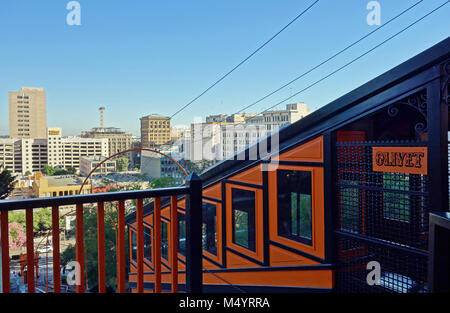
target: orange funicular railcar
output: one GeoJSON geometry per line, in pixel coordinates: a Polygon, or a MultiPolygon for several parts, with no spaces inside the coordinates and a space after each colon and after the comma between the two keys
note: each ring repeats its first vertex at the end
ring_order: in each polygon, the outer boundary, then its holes
{"type": "MultiPolygon", "coordinates": [[[[296,122],[277,131],[278,146],[271,145],[274,133],[246,150],[244,159],[235,157],[222,161],[202,173],[203,193],[203,242],[193,243],[203,246],[203,291],[208,292],[330,292],[426,292],[428,259],[428,211],[448,211],[448,137],[448,105],[450,38],[442,42],[296,122]],[[381,272],[376,283],[370,284],[368,277],[371,262],[379,264],[381,272]],[[250,157],[252,147],[258,150],[262,145],[270,147],[272,152],[253,161],[250,157]],[[378,152],[380,147],[392,161],[383,163],[378,152]],[[421,154],[421,168],[413,161],[421,154]]],[[[152,292],[154,285],[153,269],[154,255],[153,203],[144,207],[144,289],[152,292]]],[[[162,289],[170,292],[171,254],[169,236],[171,228],[169,199],[161,200],[161,237],[162,289]]],[[[183,290],[185,283],[186,199],[178,198],[178,246],[179,290],[183,290]]],[[[129,284],[133,290],[136,286],[136,217],[132,213],[127,219],[130,241],[129,284]]]]}

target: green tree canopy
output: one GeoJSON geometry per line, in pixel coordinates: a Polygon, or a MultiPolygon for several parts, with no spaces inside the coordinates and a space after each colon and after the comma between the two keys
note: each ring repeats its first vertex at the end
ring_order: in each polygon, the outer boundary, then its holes
{"type": "MultiPolygon", "coordinates": [[[[98,285],[98,264],[97,231],[97,210],[93,209],[94,210],[86,210],[84,214],[84,234],[86,257],[87,282],[90,289],[98,285]]],[[[116,235],[115,226],[112,221],[117,221],[117,204],[108,203],[109,207],[105,205],[105,266],[106,286],[112,288],[116,289],[116,235]]],[[[75,245],[70,245],[61,253],[61,264],[65,265],[71,261],[75,260],[75,245]]],[[[125,244],[126,258],[128,258],[128,240],[125,240],[125,244]]],[[[127,268],[125,272],[129,272],[127,268]]]]}
{"type": "Polygon", "coordinates": [[[76,174],[76,169],[72,167],[68,167],[66,170],[50,166],[46,165],[45,165],[43,171],[42,169],[42,173],[49,176],[66,175],[72,175],[76,174]]]}
{"type": "Polygon", "coordinates": [[[15,179],[12,175],[10,171],[6,169],[4,169],[4,170],[0,172],[0,200],[6,198],[11,193],[14,188],[14,183],[15,179]]]}
{"type": "Polygon", "coordinates": [[[128,158],[125,156],[123,156],[116,159],[116,170],[119,172],[127,171],[128,170],[129,162],[128,158]]]}
{"type": "MultiPolygon", "coordinates": [[[[34,210],[33,219],[33,232],[41,231],[50,230],[52,226],[52,213],[50,208],[43,208],[34,210]]],[[[8,214],[9,223],[13,223],[15,222],[22,226],[25,230],[26,226],[26,217],[25,210],[19,210],[17,211],[13,211],[8,214]]]]}
{"type": "Polygon", "coordinates": [[[176,181],[174,178],[170,177],[162,177],[152,180],[150,183],[150,189],[161,188],[173,187],[177,186],[176,181]]]}

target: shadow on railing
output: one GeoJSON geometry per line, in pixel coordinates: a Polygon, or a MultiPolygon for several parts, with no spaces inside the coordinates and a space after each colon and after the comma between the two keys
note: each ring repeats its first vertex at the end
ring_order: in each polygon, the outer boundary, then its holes
{"type": "MultiPolygon", "coordinates": [[[[84,204],[97,203],[98,274],[98,291],[102,293],[106,292],[105,277],[105,219],[104,202],[118,202],[117,237],[117,292],[122,293],[126,292],[125,227],[125,200],[136,200],[137,240],[137,292],[144,292],[144,262],[143,199],[154,198],[155,232],[152,244],[155,257],[155,292],[161,292],[161,232],[160,223],[161,197],[171,197],[171,213],[172,224],[177,226],[177,196],[187,195],[186,238],[187,242],[201,242],[202,208],[202,181],[195,173],[188,176],[186,186],[169,188],[116,192],[34,199],[0,201],[0,231],[3,294],[11,292],[10,279],[8,212],[16,210],[26,210],[26,227],[27,275],[26,279],[29,293],[35,293],[35,276],[33,218],[33,209],[52,207],[53,287],[53,293],[61,293],[60,259],[59,214],[60,206],[76,205],[76,261],[79,269],[75,271],[76,293],[82,293],[86,292],[85,271],[85,255],[83,221],[84,204]]],[[[188,244],[186,254],[186,292],[202,292],[202,255],[201,244],[188,244]]],[[[178,273],[177,262],[173,262],[172,275],[172,292],[178,292],[178,273]]],[[[177,235],[176,229],[170,232],[170,240],[176,243],[177,235]]],[[[177,245],[171,245],[172,255],[177,256],[177,245]]]]}

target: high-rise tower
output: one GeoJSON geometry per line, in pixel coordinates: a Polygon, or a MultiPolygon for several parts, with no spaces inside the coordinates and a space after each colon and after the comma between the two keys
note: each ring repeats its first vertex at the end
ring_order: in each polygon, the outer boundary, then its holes
{"type": "Polygon", "coordinates": [[[9,92],[9,134],[10,138],[21,138],[44,139],[47,137],[46,131],[47,127],[46,118],[46,94],[43,88],[27,87],[23,87],[17,92],[9,92]]]}

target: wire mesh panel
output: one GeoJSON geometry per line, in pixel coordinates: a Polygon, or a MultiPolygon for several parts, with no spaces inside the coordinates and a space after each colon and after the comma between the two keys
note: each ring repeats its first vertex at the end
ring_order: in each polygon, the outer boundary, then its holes
{"type": "Polygon", "coordinates": [[[338,239],[336,280],[338,292],[419,292],[426,289],[425,283],[427,259],[422,252],[427,249],[428,222],[428,179],[426,175],[374,171],[372,167],[372,147],[377,146],[417,146],[425,143],[413,142],[340,142],[336,144],[337,158],[337,174],[336,189],[338,213],[336,226],[338,239]],[[382,274],[380,284],[372,286],[367,284],[366,277],[369,272],[365,266],[372,261],[379,262],[382,274]]]}
{"type": "Polygon", "coordinates": [[[426,283],[427,263],[427,257],[422,254],[409,253],[390,247],[380,244],[368,243],[350,238],[340,237],[337,245],[345,248],[339,252],[338,261],[338,267],[336,273],[336,281],[339,282],[338,287],[338,292],[349,293],[421,293],[427,291],[426,283]],[[373,261],[380,263],[380,272],[377,283],[369,284],[367,280],[368,274],[367,264],[373,261]]]}

